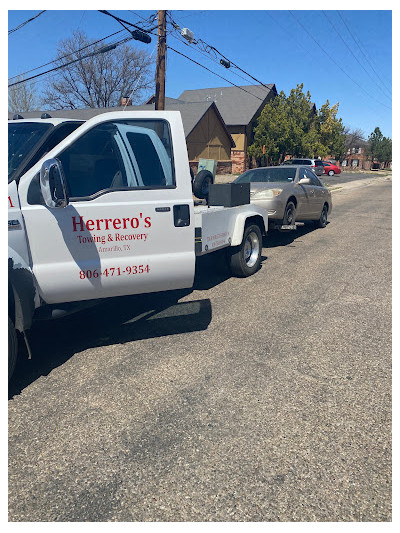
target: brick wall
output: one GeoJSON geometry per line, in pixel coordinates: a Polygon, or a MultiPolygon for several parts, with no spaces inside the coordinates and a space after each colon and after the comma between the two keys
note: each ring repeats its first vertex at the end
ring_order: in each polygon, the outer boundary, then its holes
{"type": "Polygon", "coordinates": [[[232,161],[218,161],[216,173],[219,174],[231,174],[232,172],[232,161]]]}
{"type": "MultiPolygon", "coordinates": [[[[218,161],[217,164],[216,174],[224,175],[225,174],[231,174],[232,172],[232,161],[230,160],[228,161],[218,161]]],[[[190,168],[192,168],[195,175],[197,174],[198,168],[198,161],[191,161],[189,162],[190,168]]]]}
{"type": "Polygon", "coordinates": [[[245,152],[243,151],[235,150],[231,150],[232,170],[232,174],[241,173],[248,169],[249,164],[248,159],[245,152]]]}

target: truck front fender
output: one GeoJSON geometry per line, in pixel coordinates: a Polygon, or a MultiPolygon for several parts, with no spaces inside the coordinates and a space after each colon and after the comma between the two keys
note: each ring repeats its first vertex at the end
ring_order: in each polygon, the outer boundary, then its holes
{"type": "Polygon", "coordinates": [[[232,235],[232,239],[231,246],[237,246],[241,244],[243,237],[244,231],[246,224],[252,223],[256,223],[260,228],[262,235],[268,231],[268,217],[267,212],[263,209],[256,206],[251,205],[251,209],[247,209],[243,212],[238,214],[235,221],[234,229],[232,235]]]}
{"type": "Polygon", "coordinates": [[[31,269],[16,251],[9,247],[8,268],[9,302],[9,316],[13,321],[16,329],[21,332],[26,330],[31,327],[33,315],[35,310],[35,300],[37,296],[33,274],[31,269]]]}

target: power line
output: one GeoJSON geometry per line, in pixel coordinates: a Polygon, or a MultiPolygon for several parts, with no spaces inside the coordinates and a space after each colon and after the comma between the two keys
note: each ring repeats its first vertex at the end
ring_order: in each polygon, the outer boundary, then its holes
{"type": "MultiPolygon", "coordinates": [[[[348,45],[334,25],[327,15],[325,11],[323,11],[323,14],[344,44],[358,63],[371,79],[376,84],[376,80],[372,77],[370,73],[359,60],[352,50],[348,45]]],[[[382,95],[391,100],[391,96],[388,96],[382,92],[382,95]]]]}
{"type": "MultiPolygon", "coordinates": [[[[248,77],[255,81],[269,90],[270,88],[265,84],[240,67],[235,63],[215,48],[214,46],[210,45],[201,39],[197,39],[195,44],[199,44],[204,47],[204,51],[210,55],[209,51],[212,51],[219,56],[223,58],[236,68],[246,75],[248,77]]],[[[175,25],[180,29],[178,24],[174,20],[170,14],[170,19],[173,25],[175,25]]]]}
{"type": "Polygon", "coordinates": [[[308,31],[295,16],[292,11],[289,10],[289,12],[292,16],[298,23],[301,27],[317,45],[327,56],[352,82],[356,85],[371,98],[385,107],[390,109],[392,108],[376,99],[364,89],[361,85],[348,75],[348,74],[335,60],[320,44],[308,31]]]}
{"type": "Polygon", "coordinates": [[[64,64],[58,66],[41,73],[39,73],[23,80],[18,81],[8,85],[9,88],[31,80],[54,71],[64,68],[70,65],[87,58],[103,53],[105,53],[128,41],[132,39],[132,37],[128,37],[115,44],[110,44],[99,49],[86,55],[64,64]]]}
{"type": "Polygon", "coordinates": [[[109,16],[113,18],[117,21],[122,25],[124,26],[124,28],[130,31],[129,29],[125,27],[124,24],[127,24],[139,30],[140,31],[153,35],[157,36],[157,34],[151,32],[155,29],[158,28],[158,24],[153,27],[153,28],[149,29],[145,29],[133,23],[120,18],[110,13],[109,11],[105,10],[97,10],[101,13],[109,16]]]}
{"type": "MultiPolygon", "coordinates": [[[[138,13],[134,11],[130,10],[127,10],[131,13],[140,18],[148,25],[154,25],[155,20],[157,17],[157,13],[154,13],[147,18],[147,19],[138,13]]],[[[137,23],[140,24],[144,24],[141,22],[137,23]]]]}
{"type": "Polygon", "coordinates": [[[272,15],[270,11],[266,11],[266,12],[275,23],[279,25],[282,30],[286,33],[304,50],[309,54],[312,59],[313,59],[314,55],[306,48],[304,46],[298,39],[294,37],[292,33],[291,33],[272,15]]]}
{"type": "Polygon", "coordinates": [[[378,73],[377,73],[369,60],[366,55],[361,48],[359,44],[353,35],[341,14],[340,11],[336,11],[347,29],[348,32],[355,43],[366,60],[371,67],[371,68],[374,72],[385,88],[389,91],[390,91],[380,77],[378,73]]]}
{"type": "Polygon", "coordinates": [[[40,12],[33,17],[20,24],[16,27],[8,31],[8,35],[12,34],[13,33],[27,24],[35,19],[47,11],[45,10],[44,10],[40,12]]]}
{"type": "MultiPolygon", "coordinates": [[[[171,33],[169,33],[169,35],[179,42],[188,46],[193,50],[194,50],[215,63],[219,66],[221,66],[220,65],[219,61],[215,59],[209,54],[203,51],[198,48],[190,47],[189,43],[185,40],[182,37],[181,39],[171,33]]],[[[248,83],[249,83],[249,80],[239,74],[235,71],[233,69],[232,74],[233,74],[248,83]]]]}
{"type": "Polygon", "coordinates": [[[167,45],[167,48],[182,56],[201,67],[222,79],[232,85],[240,89],[263,102],[263,99],[251,93],[242,87],[239,86],[235,84],[229,80],[221,76],[215,72],[201,64],[191,58],[180,52],[171,47],[171,46],[167,45]]]}
{"type": "MultiPolygon", "coordinates": [[[[76,54],[91,46],[93,46],[107,39],[123,32],[125,30],[120,30],[109,35],[91,43],[81,48],[70,53],[64,55],[37,67],[24,72],[18,75],[13,76],[9,78],[9,81],[16,78],[20,78],[29,73],[42,68],[65,58],[76,54]]],[[[114,43],[109,43],[112,44],[114,43]]]]}

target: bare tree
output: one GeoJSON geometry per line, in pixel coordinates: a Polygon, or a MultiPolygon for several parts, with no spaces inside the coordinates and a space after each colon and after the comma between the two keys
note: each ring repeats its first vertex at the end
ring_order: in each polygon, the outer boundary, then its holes
{"type": "Polygon", "coordinates": [[[134,48],[126,44],[120,46],[113,50],[84,58],[88,54],[97,51],[105,45],[99,43],[88,48],[90,41],[83,32],[75,31],[71,38],[61,41],[57,49],[57,65],[66,65],[55,74],[47,83],[42,102],[46,106],[51,109],[64,109],[113,107],[119,105],[122,97],[131,96],[132,102],[138,101],[143,91],[150,88],[153,82],[151,71],[152,61],[147,51],[134,48]],[[83,47],[87,47],[80,52],[76,52],[83,47]],[[79,60],[72,64],[67,64],[75,60],[79,60]]]}
{"type": "MultiPolygon", "coordinates": [[[[32,84],[25,83],[21,83],[8,89],[8,108],[10,112],[15,113],[27,112],[32,111],[37,109],[37,98],[36,93],[32,84]]],[[[23,80],[19,77],[14,80],[15,82],[23,80]]]]}
{"type": "Polygon", "coordinates": [[[346,151],[350,148],[364,146],[366,142],[365,134],[360,128],[352,129],[351,130],[348,126],[345,130],[345,145],[346,151]]]}

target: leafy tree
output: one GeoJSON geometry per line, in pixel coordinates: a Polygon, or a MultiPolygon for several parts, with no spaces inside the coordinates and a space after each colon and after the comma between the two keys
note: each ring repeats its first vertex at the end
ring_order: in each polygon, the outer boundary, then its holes
{"type": "Polygon", "coordinates": [[[309,92],[303,93],[303,84],[299,84],[287,97],[283,91],[273,100],[268,102],[261,113],[254,131],[254,143],[248,147],[248,154],[254,157],[260,163],[263,157],[263,146],[265,153],[263,164],[277,164],[284,159],[287,154],[296,157],[305,157],[326,156],[332,154],[342,155],[344,148],[344,127],[341,119],[336,118],[339,104],[330,107],[328,100],[315,115],[312,110],[311,96],[309,92]]]}
{"type": "Polygon", "coordinates": [[[392,141],[389,137],[384,137],[379,127],[376,127],[372,133],[368,136],[367,153],[372,161],[376,161],[380,163],[384,163],[386,167],[392,159],[392,141]]]}
{"type": "MultiPolygon", "coordinates": [[[[26,112],[33,111],[37,109],[37,96],[33,85],[25,82],[14,86],[8,89],[8,108],[10,112],[15,113],[21,113],[26,112]]],[[[22,81],[24,78],[18,78],[14,81],[22,81]]]]}
{"type": "Polygon", "coordinates": [[[286,111],[288,118],[290,129],[289,141],[283,156],[287,154],[298,156],[305,155],[315,155],[309,151],[314,149],[306,138],[307,133],[312,129],[315,119],[312,109],[311,96],[309,92],[305,95],[303,92],[303,84],[299,84],[296,88],[291,90],[286,102],[286,111]]]}
{"type": "Polygon", "coordinates": [[[376,160],[379,161],[379,154],[380,146],[383,140],[383,135],[379,127],[376,127],[373,132],[369,135],[368,139],[367,152],[368,156],[370,157],[372,161],[376,160]]]}
{"type": "Polygon", "coordinates": [[[52,109],[70,109],[86,107],[97,108],[119,106],[122,97],[131,96],[133,102],[138,101],[142,92],[152,85],[151,68],[152,61],[147,51],[133,48],[127,45],[121,45],[116,49],[89,57],[83,58],[87,54],[98,50],[104,46],[100,43],[79,52],[75,52],[91,43],[84,32],[75,31],[72,37],[61,41],[57,49],[57,65],[65,65],[74,60],[79,60],[57,71],[54,77],[50,79],[44,92],[43,104],[52,109]]]}
{"type": "Polygon", "coordinates": [[[259,164],[262,160],[265,165],[278,164],[281,154],[286,152],[290,139],[290,126],[286,110],[286,98],[285,94],[282,90],[274,99],[269,101],[263,109],[254,130],[254,141],[248,148],[249,155],[255,158],[259,164]]]}
{"type": "Polygon", "coordinates": [[[337,103],[331,107],[330,107],[328,99],[325,104],[320,109],[316,118],[317,128],[319,135],[319,139],[320,147],[318,153],[321,157],[325,157],[332,154],[335,158],[339,159],[344,152],[345,146],[344,126],[341,119],[337,118],[339,103],[337,103]]]}
{"type": "Polygon", "coordinates": [[[391,139],[387,137],[383,137],[380,153],[380,161],[384,163],[385,167],[387,167],[392,160],[392,139],[391,139]]]}

